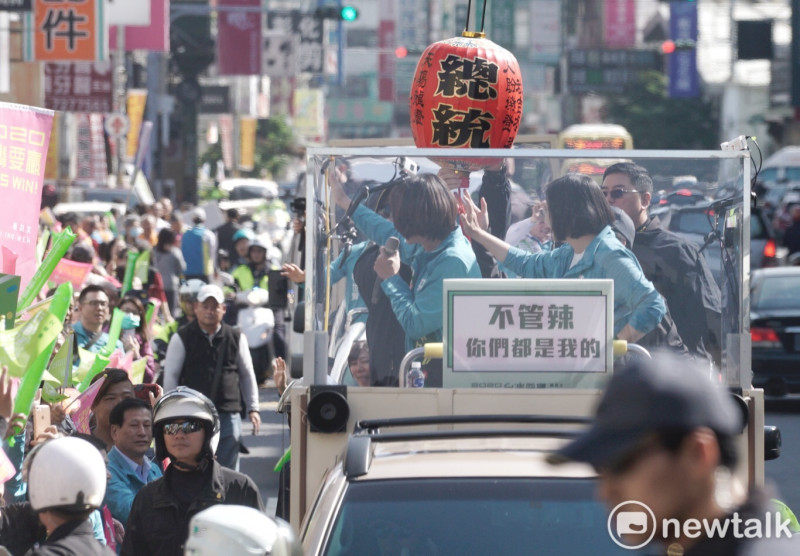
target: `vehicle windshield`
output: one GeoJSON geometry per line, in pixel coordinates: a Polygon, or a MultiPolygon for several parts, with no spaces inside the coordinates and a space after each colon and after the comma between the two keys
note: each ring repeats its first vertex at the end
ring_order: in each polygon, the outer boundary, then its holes
{"type": "Polygon", "coordinates": [[[606,510],[594,499],[595,481],[589,479],[514,478],[458,478],[352,482],[348,486],[337,518],[323,554],[330,556],[342,555],[435,554],[623,554],[629,552],[615,544],[608,534],[606,510]]]}
{"type": "Polygon", "coordinates": [[[758,287],[757,291],[752,301],[752,309],[762,311],[766,310],[785,309],[796,309],[800,308],[800,298],[797,294],[797,275],[789,276],[769,276],[764,278],[758,287]]]}

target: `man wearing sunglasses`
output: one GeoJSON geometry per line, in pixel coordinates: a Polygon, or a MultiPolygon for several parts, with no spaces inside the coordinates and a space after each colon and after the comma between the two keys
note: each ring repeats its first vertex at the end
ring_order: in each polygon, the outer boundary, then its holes
{"type": "Polygon", "coordinates": [[[593,423],[589,429],[547,458],[553,464],[575,461],[589,463],[599,472],[597,493],[610,509],[609,532],[616,542],[655,553],[657,544],[664,545],[661,553],[681,555],[799,554],[786,518],[776,517],[777,507],[771,506],[763,492],[755,490],[748,495],[735,472],[739,455],[738,438],[746,425],[743,413],[728,392],[709,378],[707,369],[667,352],[655,352],[652,359],[638,359],[614,373],[598,405],[593,423]],[[760,523],[765,541],[743,533],[756,525],[760,523]],[[729,525],[710,534],[703,523],[729,525]],[[771,521],[770,533],[766,533],[766,519],[771,521]]]}
{"type": "Polygon", "coordinates": [[[211,506],[219,504],[248,506],[263,512],[263,504],[257,486],[248,476],[222,466],[215,460],[214,455],[220,439],[220,423],[217,411],[210,399],[194,389],[181,386],[169,391],[158,401],[153,412],[153,436],[155,440],[157,459],[170,458],[170,463],[162,477],[143,486],[134,499],[126,526],[126,534],[121,555],[168,555],[183,554],[183,546],[189,534],[189,522],[194,515],[211,506]]]}
{"type": "Polygon", "coordinates": [[[651,281],[664,298],[682,340],[691,354],[706,360],[713,360],[719,365],[721,322],[721,294],[703,255],[693,243],[663,228],[658,217],[649,217],[647,212],[652,198],[653,182],[646,169],[633,163],[623,162],[608,167],[603,175],[602,189],[611,206],[620,208],[631,218],[636,229],[632,250],[638,260],[647,279],[651,281]]]}

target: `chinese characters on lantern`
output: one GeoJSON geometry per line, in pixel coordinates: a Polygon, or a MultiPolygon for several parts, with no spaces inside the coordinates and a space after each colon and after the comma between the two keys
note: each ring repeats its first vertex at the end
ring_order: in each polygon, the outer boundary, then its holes
{"type": "Polygon", "coordinates": [[[445,388],[457,386],[519,388],[585,387],[611,370],[610,344],[613,333],[613,282],[605,280],[509,280],[505,281],[445,280],[446,322],[444,331],[445,345],[445,388]]]}
{"type": "Polygon", "coordinates": [[[462,37],[434,43],[424,52],[417,67],[410,94],[410,109],[412,129],[417,147],[490,148],[510,148],[516,135],[522,112],[522,80],[518,63],[509,52],[484,38],[462,37]]]}

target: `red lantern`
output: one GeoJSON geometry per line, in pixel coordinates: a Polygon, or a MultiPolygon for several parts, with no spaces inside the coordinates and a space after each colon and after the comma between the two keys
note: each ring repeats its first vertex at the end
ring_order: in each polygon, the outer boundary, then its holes
{"type": "MultiPolygon", "coordinates": [[[[427,47],[419,60],[412,83],[410,98],[410,123],[416,146],[422,148],[510,148],[516,136],[521,118],[523,102],[522,78],[518,62],[510,52],[485,38],[485,33],[464,31],[461,36],[437,42],[427,47]]],[[[446,161],[457,170],[473,170],[481,168],[497,160],[472,158],[446,161]]]]}

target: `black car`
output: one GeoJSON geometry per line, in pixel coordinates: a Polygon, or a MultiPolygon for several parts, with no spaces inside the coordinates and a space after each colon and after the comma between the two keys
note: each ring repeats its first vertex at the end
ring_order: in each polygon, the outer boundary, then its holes
{"type": "Polygon", "coordinates": [[[757,270],[751,274],[751,323],[753,386],[764,388],[765,392],[770,395],[784,395],[791,392],[800,392],[800,297],[797,293],[800,289],[800,267],[783,267],[757,270]]]}
{"type": "MultiPolygon", "coordinates": [[[[652,210],[650,214],[657,214],[667,228],[690,240],[702,248],[710,269],[719,285],[722,271],[720,240],[710,237],[715,214],[714,205],[707,201],[693,206],[677,207],[665,212],[652,210]]],[[[750,270],[785,265],[786,249],[778,245],[772,228],[763,213],[761,207],[752,207],[750,221],[750,270]]],[[[723,218],[717,220],[718,234],[722,235],[723,218]]]]}

